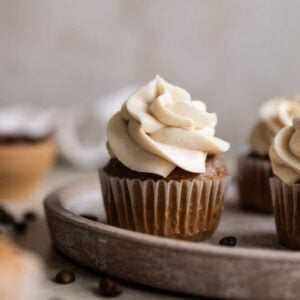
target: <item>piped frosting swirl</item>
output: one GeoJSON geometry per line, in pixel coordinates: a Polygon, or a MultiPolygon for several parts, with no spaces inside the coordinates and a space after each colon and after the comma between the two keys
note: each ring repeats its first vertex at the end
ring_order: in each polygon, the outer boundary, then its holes
{"type": "Polygon", "coordinates": [[[252,149],[258,154],[262,156],[267,156],[271,144],[275,136],[281,128],[292,125],[292,121],[294,117],[300,113],[300,102],[296,98],[292,99],[286,98],[274,98],[269,100],[262,105],[259,110],[259,120],[253,129],[250,136],[250,144],[252,149]]]}
{"type": "Polygon", "coordinates": [[[126,166],[134,171],[158,174],[166,178],[176,167],[195,173],[204,173],[207,154],[215,154],[225,152],[230,148],[228,143],[214,136],[217,119],[216,114],[207,112],[205,104],[200,101],[191,100],[190,95],[182,88],[169,84],[162,78],[158,76],[156,78],[130,96],[123,105],[121,111],[114,115],[109,122],[107,130],[109,153],[114,156],[126,166]]]}
{"type": "Polygon", "coordinates": [[[300,181],[300,116],[293,119],[293,125],[281,129],[275,137],[269,152],[270,157],[272,165],[273,173],[276,175],[284,182],[291,185],[300,181]]]}

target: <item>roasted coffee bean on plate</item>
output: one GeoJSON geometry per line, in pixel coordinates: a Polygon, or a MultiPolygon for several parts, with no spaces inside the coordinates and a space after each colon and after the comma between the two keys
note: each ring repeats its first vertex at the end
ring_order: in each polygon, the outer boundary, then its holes
{"type": "Polygon", "coordinates": [[[54,278],[54,280],[56,283],[63,284],[68,284],[72,283],[76,280],[76,276],[75,276],[74,272],[73,272],[69,270],[63,270],[59,272],[58,272],[54,278]]]}
{"type": "Polygon", "coordinates": [[[220,245],[225,246],[234,247],[236,245],[237,241],[236,237],[232,236],[227,236],[223,238],[219,241],[219,243],[220,245]]]}
{"type": "Polygon", "coordinates": [[[99,285],[99,291],[102,296],[109,297],[115,297],[121,294],[123,291],[122,287],[116,281],[112,279],[107,277],[104,277],[100,280],[99,285]]]}

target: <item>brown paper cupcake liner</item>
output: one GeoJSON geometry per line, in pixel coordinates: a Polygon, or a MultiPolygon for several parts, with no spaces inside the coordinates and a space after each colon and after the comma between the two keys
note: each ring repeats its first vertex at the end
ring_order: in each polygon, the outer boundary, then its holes
{"type": "Polygon", "coordinates": [[[17,200],[15,199],[26,200],[36,189],[45,175],[50,169],[54,162],[56,154],[56,144],[55,139],[51,136],[35,143],[0,144],[0,201],[10,199],[17,200]]]}
{"type": "Polygon", "coordinates": [[[229,179],[227,176],[221,179],[209,180],[191,180],[173,181],[159,180],[155,181],[151,179],[146,180],[119,178],[110,176],[104,171],[100,171],[100,177],[108,223],[115,226],[144,233],[168,237],[195,240],[204,240],[210,237],[216,229],[219,223],[223,209],[224,195],[229,179]]]}
{"type": "Polygon", "coordinates": [[[239,199],[240,204],[244,209],[264,213],[272,213],[272,199],[270,189],[269,180],[272,175],[272,170],[270,161],[267,159],[263,159],[252,157],[248,155],[241,155],[238,160],[237,185],[238,185],[239,199]]]}
{"type": "Polygon", "coordinates": [[[278,238],[280,243],[285,246],[292,249],[300,249],[300,184],[295,184],[291,186],[286,184],[277,177],[271,177],[270,182],[273,205],[273,210],[277,232],[278,238]]]}

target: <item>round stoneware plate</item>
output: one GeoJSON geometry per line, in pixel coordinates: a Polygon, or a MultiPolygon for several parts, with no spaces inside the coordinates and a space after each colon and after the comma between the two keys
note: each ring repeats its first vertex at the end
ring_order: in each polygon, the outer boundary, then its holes
{"type": "Polygon", "coordinates": [[[277,241],[274,223],[272,216],[249,213],[241,211],[236,207],[232,199],[227,199],[225,209],[220,226],[214,236],[208,242],[190,242],[157,237],[114,227],[106,224],[105,217],[99,183],[94,181],[87,181],[67,186],[50,194],[45,201],[45,209],[50,231],[55,247],[66,256],[84,266],[128,281],[175,292],[212,297],[247,299],[300,299],[300,253],[286,249],[280,246],[277,241]],[[218,245],[219,240],[226,235],[234,235],[237,239],[237,245],[233,248],[218,245]],[[97,216],[100,221],[93,221],[80,216],[82,214],[91,214],[97,216]]]}

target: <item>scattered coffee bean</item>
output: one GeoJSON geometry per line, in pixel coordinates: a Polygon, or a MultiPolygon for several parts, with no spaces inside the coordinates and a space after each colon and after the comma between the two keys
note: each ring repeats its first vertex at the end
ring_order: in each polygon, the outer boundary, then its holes
{"type": "Polygon", "coordinates": [[[95,216],[88,214],[82,214],[79,216],[86,218],[90,220],[97,221],[98,221],[98,218],[95,216]]]}
{"type": "Polygon", "coordinates": [[[227,236],[223,238],[219,241],[219,243],[220,245],[225,246],[234,247],[236,245],[237,241],[236,237],[232,236],[227,236]]]}
{"type": "Polygon", "coordinates": [[[13,217],[11,214],[2,207],[0,207],[0,224],[5,225],[7,225],[13,223],[14,218],[13,217]]]}
{"type": "Polygon", "coordinates": [[[114,280],[111,279],[107,277],[104,277],[100,280],[99,285],[99,290],[101,295],[107,297],[115,297],[121,294],[123,291],[122,287],[114,280]]]}
{"type": "Polygon", "coordinates": [[[76,280],[76,276],[75,275],[72,271],[66,270],[62,270],[54,277],[54,281],[57,283],[62,284],[68,284],[72,283],[76,280]]]}
{"type": "Polygon", "coordinates": [[[28,227],[26,222],[22,221],[20,222],[14,222],[13,225],[14,231],[19,234],[22,234],[26,232],[28,227]]]}
{"type": "Polygon", "coordinates": [[[37,217],[36,213],[32,211],[29,211],[25,213],[24,212],[23,219],[25,221],[31,222],[36,220],[37,218],[37,217]]]}

